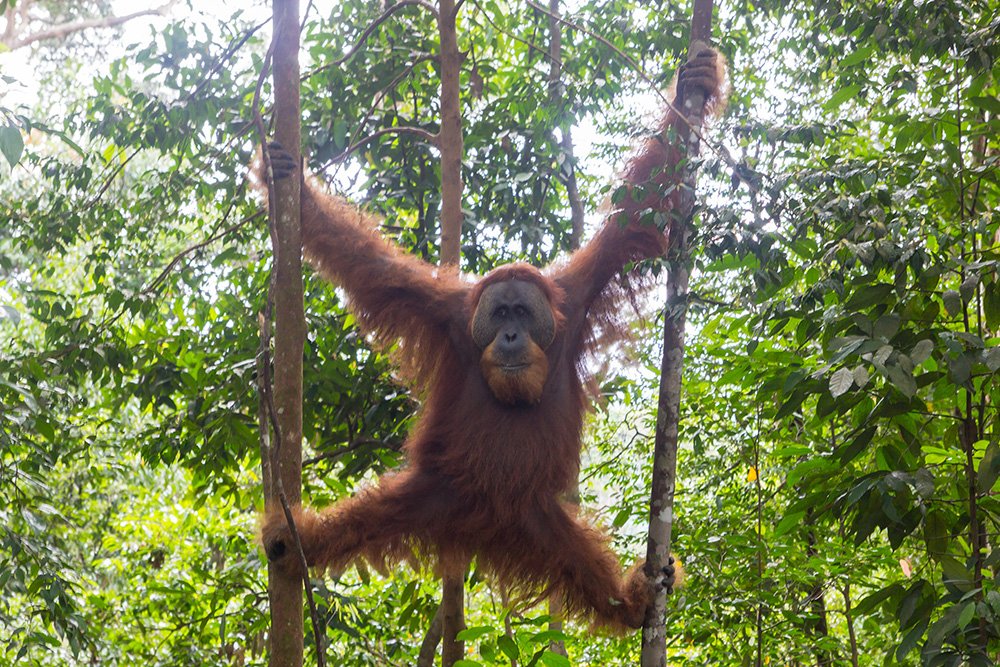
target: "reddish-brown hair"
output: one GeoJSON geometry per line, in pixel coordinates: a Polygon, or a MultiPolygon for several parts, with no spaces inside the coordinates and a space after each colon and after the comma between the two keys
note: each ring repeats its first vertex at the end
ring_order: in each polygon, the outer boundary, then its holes
{"type": "MultiPolygon", "coordinates": [[[[296,523],[308,564],[339,569],[361,557],[381,567],[419,552],[435,561],[442,570],[460,570],[471,558],[523,601],[551,593],[564,597],[567,610],[589,616],[599,624],[621,628],[639,626],[656,584],[638,566],[623,576],[617,556],[608,548],[606,536],[565,503],[561,496],[578,477],[581,433],[587,405],[580,358],[619,322],[617,303],[632,287],[625,268],[664,252],[668,238],[655,225],[643,224],[648,212],[667,214],[677,205],[679,153],[662,134],[645,142],[625,172],[626,188],[645,188],[643,198],[626,197],[588,244],[546,275],[526,263],[500,267],[473,285],[406,254],[377,234],[378,221],[306,181],[302,196],[303,241],[308,259],[328,278],[343,287],[363,329],[378,342],[394,348],[406,371],[424,391],[421,413],[404,446],[408,465],[381,477],[378,483],[320,512],[296,509],[296,523]],[[486,287],[515,279],[536,285],[549,303],[556,323],[554,339],[543,349],[532,350],[530,374],[512,384],[488,379],[493,370],[472,337],[471,321],[486,287]]],[[[282,512],[265,517],[261,532],[267,556],[278,567],[294,569],[298,560],[282,512]]],[[[708,88],[708,98],[717,97],[721,79],[711,80],[711,58],[702,58],[691,81],[708,88]]],[[[663,127],[676,127],[679,120],[668,112],[663,127]]]]}

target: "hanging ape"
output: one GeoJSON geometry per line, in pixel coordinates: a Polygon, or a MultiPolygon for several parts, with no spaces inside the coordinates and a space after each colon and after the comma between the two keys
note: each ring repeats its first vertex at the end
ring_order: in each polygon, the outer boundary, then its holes
{"type": "MultiPolygon", "coordinates": [[[[344,288],[362,329],[383,344],[397,343],[403,370],[427,396],[419,418],[404,446],[406,466],[382,476],[378,484],[321,511],[295,509],[295,521],[309,566],[341,570],[359,556],[381,568],[417,552],[434,556],[441,571],[462,567],[473,557],[504,586],[525,595],[562,594],[568,610],[590,616],[598,625],[638,628],[656,587],[674,584],[673,565],[652,581],[638,567],[625,577],[603,534],[583,521],[559,498],[578,478],[582,422],[588,401],[581,375],[581,358],[594,344],[594,329],[613,324],[616,303],[629,287],[621,270],[636,261],[664,254],[668,241],[658,228],[638,221],[648,211],[670,211],[677,199],[679,151],[666,142],[666,130],[683,122],[670,110],[656,136],[648,139],[626,169],[625,178],[631,190],[592,240],[561,265],[544,272],[524,263],[501,266],[473,284],[409,255],[379,235],[377,220],[304,179],[301,200],[303,245],[307,258],[325,278],[344,288]]],[[[724,65],[716,51],[706,48],[681,70],[674,107],[681,109],[685,92],[702,89],[709,104],[719,100],[724,65]]],[[[297,570],[299,561],[281,511],[265,516],[261,539],[272,565],[297,570]]],[[[272,144],[269,149],[274,179],[286,177],[297,169],[287,152],[272,144]]]]}

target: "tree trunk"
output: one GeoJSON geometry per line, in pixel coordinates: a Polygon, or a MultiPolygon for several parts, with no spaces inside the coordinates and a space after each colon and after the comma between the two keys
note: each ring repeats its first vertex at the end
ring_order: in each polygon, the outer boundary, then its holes
{"type": "MultiPolygon", "coordinates": [[[[682,188],[682,198],[670,222],[671,258],[667,274],[664,336],[654,454],[649,533],[645,568],[649,576],[656,577],[669,560],[676,468],[686,313],[690,264],[688,221],[693,211],[696,172],[689,167],[682,188]]],[[[666,663],[665,591],[659,591],[647,611],[643,626],[641,660],[641,667],[664,667],[666,663]]],[[[713,0],[694,0],[689,56],[693,56],[701,48],[697,43],[708,43],[711,35],[713,0]]],[[[701,128],[703,118],[704,98],[699,94],[692,94],[684,99],[684,108],[677,110],[686,116],[694,129],[701,128]]],[[[689,158],[697,156],[699,148],[698,135],[685,126],[678,134],[689,158]]]]}
{"type": "MultiPolygon", "coordinates": [[[[440,95],[441,119],[439,146],[441,153],[441,229],[440,250],[441,264],[446,270],[459,271],[463,215],[462,210],[462,170],[463,140],[459,94],[462,56],[458,49],[456,20],[458,11],[455,0],[439,0],[438,19],[440,46],[441,91],[440,95]]],[[[443,576],[441,609],[442,627],[442,666],[449,667],[464,656],[464,642],[457,640],[457,634],[464,629],[464,568],[448,568],[443,576]]]]}
{"type": "Polygon", "coordinates": [[[456,22],[457,8],[454,0],[440,0],[438,21],[440,44],[441,93],[440,97],[441,115],[440,138],[441,164],[441,235],[440,248],[441,264],[452,266],[457,272],[459,264],[462,222],[462,192],[463,186],[461,168],[463,141],[459,98],[461,55],[458,48],[456,22]]]}
{"type": "Polygon", "coordinates": [[[576,163],[571,129],[573,118],[562,108],[564,103],[562,91],[563,85],[561,77],[562,67],[562,40],[559,0],[549,0],[550,55],[549,94],[551,103],[555,111],[560,135],[560,146],[564,159],[560,167],[561,176],[566,188],[571,212],[571,249],[575,250],[581,246],[584,227],[585,212],[579,193],[576,176],[576,163]]]}
{"type": "MultiPolygon", "coordinates": [[[[829,636],[829,630],[824,596],[825,582],[818,576],[810,588],[807,596],[812,617],[806,627],[806,631],[814,637],[814,653],[817,667],[827,667],[832,664],[832,658],[828,651],[818,645],[829,636]]],[[[817,540],[814,515],[812,509],[807,511],[805,519],[807,547],[806,551],[807,557],[812,558],[817,556],[817,540]]]]}
{"type": "MultiPolygon", "coordinates": [[[[302,416],[302,370],[305,333],[301,256],[300,213],[300,178],[287,178],[273,185],[274,218],[273,223],[274,258],[272,281],[275,329],[274,344],[274,411],[278,426],[270,461],[271,482],[265,501],[267,510],[281,508],[282,499],[293,506],[301,502],[302,416]]],[[[275,138],[298,160],[300,144],[299,68],[298,64],[299,32],[298,0],[273,0],[273,67],[275,138]]],[[[271,618],[269,666],[274,667],[301,667],[303,658],[302,579],[269,569],[268,584],[271,618]]]]}
{"type": "MultiPolygon", "coordinates": [[[[554,110],[560,135],[560,147],[564,160],[560,167],[560,178],[566,187],[571,213],[571,226],[570,249],[574,251],[581,246],[583,234],[585,213],[579,193],[576,176],[576,164],[571,130],[573,118],[563,109],[562,54],[562,25],[560,19],[560,0],[549,0],[549,30],[550,34],[549,53],[550,58],[549,87],[550,102],[554,110]]],[[[562,598],[558,595],[551,595],[549,599],[549,612],[552,619],[549,624],[549,630],[563,633],[564,627],[562,616],[564,611],[562,598]]],[[[564,656],[568,655],[564,642],[558,640],[550,643],[549,650],[564,656]]],[[[579,505],[579,485],[578,480],[565,499],[575,505],[579,505]]]]}
{"type": "Polygon", "coordinates": [[[458,633],[465,629],[464,616],[464,577],[461,572],[457,574],[449,572],[444,575],[442,587],[442,667],[450,667],[463,658],[465,647],[464,642],[457,639],[458,633]]]}

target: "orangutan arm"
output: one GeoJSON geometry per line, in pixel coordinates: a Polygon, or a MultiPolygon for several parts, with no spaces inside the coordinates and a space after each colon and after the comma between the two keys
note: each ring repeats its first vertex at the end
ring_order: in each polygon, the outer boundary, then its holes
{"type": "Polygon", "coordinates": [[[667,237],[661,229],[664,221],[657,219],[675,210],[682,181],[681,150],[669,142],[669,136],[677,136],[676,129],[686,122],[673,110],[683,108],[685,92],[698,88],[704,92],[706,103],[712,105],[721,100],[724,74],[724,58],[712,49],[705,49],[683,68],[678,78],[677,94],[672,105],[665,114],[658,131],[646,141],[629,163],[624,174],[624,195],[594,238],[572,256],[566,265],[554,273],[553,279],[566,291],[570,316],[576,310],[586,311],[606,293],[606,289],[629,263],[664,254],[667,246],[667,237]]]}

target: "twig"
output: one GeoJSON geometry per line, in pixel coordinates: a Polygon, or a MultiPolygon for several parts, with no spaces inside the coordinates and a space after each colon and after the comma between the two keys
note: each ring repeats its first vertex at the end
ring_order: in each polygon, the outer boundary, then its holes
{"type": "MultiPolygon", "coordinates": [[[[708,147],[734,171],[738,171],[738,166],[725,148],[704,138],[699,128],[692,124],[686,116],[674,107],[658,85],[651,77],[647,75],[638,63],[608,40],[583,26],[551,13],[548,9],[531,0],[525,0],[527,5],[549,16],[555,20],[573,29],[577,30],[598,41],[610,49],[620,58],[625,61],[642,80],[647,84],[653,92],[667,107],[673,111],[699,141],[708,147]]],[[[753,184],[748,182],[747,186],[752,188],[753,184]]]]}
{"type": "MultiPolygon", "coordinates": [[[[147,294],[154,292],[185,257],[207,246],[239,229],[247,224],[256,220],[265,214],[264,210],[260,210],[244,218],[214,235],[207,238],[186,248],[174,256],[167,265],[148,286],[142,289],[140,293],[147,294]]],[[[233,207],[233,204],[224,216],[223,221],[227,218],[233,207]]]]}
{"type": "Polygon", "coordinates": [[[421,138],[435,146],[439,146],[439,135],[428,131],[418,127],[408,126],[397,126],[393,127],[383,128],[361,139],[333,158],[334,161],[340,161],[368,142],[381,136],[392,134],[412,134],[421,138]]]}
{"type": "Polygon", "coordinates": [[[530,50],[536,51],[542,56],[547,59],[551,59],[552,57],[549,52],[529,41],[521,38],[509,31],[503,29],[495,22],[490,14],[476,1],[472,0],[474,5],[483,15],[491,26],[498,32],[508,37],[514,41],[522,44],[530,50]]]}
{"type": "MultiPolygon", "coordinates": [[[[413,71],[416,66],[434,58],[429,55],[424,55],[414,61],[382,89],[376,97],[362,121],[358,124],[357,129],[351,138],[352,143],[343,151],[332,158],[329,163],[341,163],[352,153],[366,143],[377,137],[378,133],[358,139],[362,129],[374,116],[376,109],[395,86],[413,71]]],[[[390,130],[404,133],[411,130],[417,134],[426,133],[426,138],[432,145],[437,146],[438,136],[420,128],[404,126],[394,128],[383,128],[380,132],[384,135],[390,130]]]]}
{"type": "Polygon", "coordinates": [[[188,101],[193,99],[222,67],[225,62],[241,47],[261,28],[269,23],[271,19],[267,19],[249,29],[239,40],[234,40],[230,42],[230,46],[217,58],[214,66],[202,76],[202,80],[199,83],[183,100],[188,101]]]}
{"type": "Polygon", "coordinates": [[[424,0],[402,0],[387,9],[369,25],[349,52],[343,56],[311,71],[309,76],[325,71],[331,68],[340,66],[355,56],[371,34],[384,22],[400,9],[409,6],[419,6],[428,10],[437,18],[438,14],[437,8],[424,0]]]}
{"type": "Polygon", "coordinates": [[[381,445],[398,451],[402,444],[401,440],[388,443],[375,438],[360,438],[347,445],[332,451],[321,454],[303,461],[303,467],[313,465],[322,461],[338,458],[368,445],[381,445]]]}
{"type": "Polygon", "coordinates": [[[114,180],[123,170],[126,165],[139,153],[141,149],[135,149],[113,169],[111,174],[105,179],[102,185],[98,190],[83,206],[81,210],[86,211],[95,205],[107,191],[114,180]]]}

